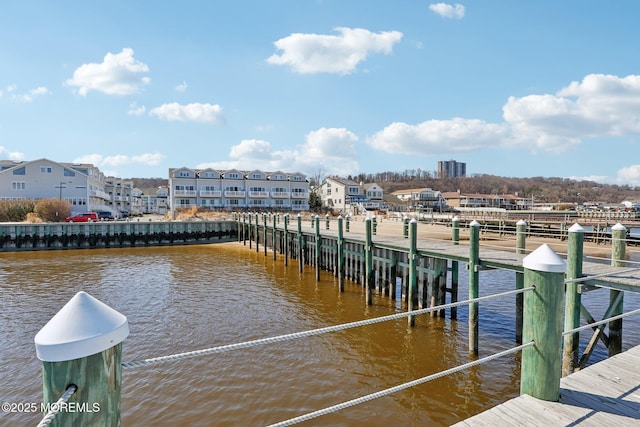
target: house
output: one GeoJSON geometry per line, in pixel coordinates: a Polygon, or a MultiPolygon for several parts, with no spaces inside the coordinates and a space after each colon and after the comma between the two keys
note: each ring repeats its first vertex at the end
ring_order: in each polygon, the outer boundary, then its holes
{"type": "Polygon", "coordinates": [[[132,185],[130,181],[112,177],[106,177],[98,168],[91,164],[69,163],[60,163],[43,158],[32,161],[22,161],[0,160],[0,199],[9,200],[29,199],[34,200],[53,198],[69,201],[72,207],[72,214],[87,211],[103,210],[110,211],[116,215],[122,210],[130,210],[131,202],[130,194],[132,185]]]}
{"type": "Polygon", "coordinates": [[[176,209],[194,206],[216,209],[235,210],[239,209],[262,210],[282,210],[303,211],[309,209],[309,183],[306,176],[300,173],[267,172],[259,170],[243,171],[236,169],[223,170],[183,168],[169,168],[169,203],[170,209],[174,214],[176,209]]]}
{"type": "Polygon", "coordinates": [[[368,210],[386,209],[386,204],[383,199],[384,197],[384,191],[380,186],[374,183],[368,184],[360,184],[348,179],[337,177],[331,177],[325,179],[321,186],[320,193],[322,199],[323,205],[337,212],[357,214],[362,213],[368,210]]]}
{"type": "Polygon", "coordinates": [[[466,194],[459,192],[448,192],[443,194],[448,206],[454,208],[463,210],[468,209],[493,209],[516,210],[524,210],[533,208],[533,200],[530,198],[522,198],[512,194],[503,194],[499,195],[495,194],[466,194]]]}
{"type": "Polygon", "coordinates": [[[447,205],[447,201],[440,191],[433,190],[430,188],[416,188],[414,189],[398,190],[392,193],[394,195],[400,200],[410,209],[431,209],[434,211],[444,211],[447,205]]]}

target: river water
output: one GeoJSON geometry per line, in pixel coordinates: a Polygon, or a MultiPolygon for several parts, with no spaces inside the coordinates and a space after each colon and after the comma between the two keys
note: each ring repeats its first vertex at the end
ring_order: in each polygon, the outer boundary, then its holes
{"type": "MultiPolygon", "coordinates": [[[[9,253],[0,254],[0,379],[0,399],[4,402],[40,402],[42,398],[41,362],[36,358],[33,336],[76,293],[82,289],[127,316],[131,333],[123,344],[123,362],[131,361],[319,328],[404,311],[401,303],[376,295],[372,306],[366,306],[361,286],[347,281],[344,294],[338,292],[335,278],[324,271],[318,284],[312,267],[300,274],[295,260],[285,267],[281,257],[276,260],[236,243],[197,246],[9,253]]],[[[282,421],[404,383],[474,360],[468,353],[467,307],[460,307],[457,321],[419,316],[414,327],[409,329],[406,319],[253,348],[142,367],[123,368],[122,425],[261,426],[282,421]]],[[[519,356],[510,356],[300,424],[329,426],[450,425],[519,394],[519,356]]],[[[480,358],[514,346],[514,295],[480,304],[480,358]]],[[[481,296],[514,289],[514,273],[495,270],[481,273],[481,296]]],[[[35,425],[42,418],[40,413],[1,413],[0,425],[35,425]]],[[[625,320],[624,349],[640,344],[639,318],[625,320]]],[[[595,291],[585,296],[593,315],[601,315],[609,292],[595,291]]],[[[640,307],[639,295],[625,294],[625,310],[640,307]]],[[[460,299],[467,299],[466,271],[460,264],[460,299]]],[[[592,360],[606,357],[601,347],[592,360]]]]}

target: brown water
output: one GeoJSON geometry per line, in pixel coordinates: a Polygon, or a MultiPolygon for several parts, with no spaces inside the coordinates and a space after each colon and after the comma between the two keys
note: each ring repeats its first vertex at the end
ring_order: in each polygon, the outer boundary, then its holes
{"type": "MultiPolygon", "coordinates": [[[[360,286],[349,282],[341,295],[334,277],[324,272],[318,284],[312,267],[299,274],[295,261],[285,267],[281,259],[275,260],[235,243],[201,246],[15,253],[0,254],[0,379],[0,399],[4,402],[40,402],[42,398],[41,362],[36,359],[33,338],[40,328],[79,290],[86,291],[128,317],[131,334],[123,343],[123,361],[131,361],[318,328],[405,311],[401,303],[376,295],[372,306],[367,307],[360,286]]],[[[467,309],[460,308],[458,321],[418,316],[415,327],[409,328],[405,319],[303,339],[143,367],[123,368],[122,425],[260,426],[275,423],[414,380],[473,360],[467,352],[467,309]]],[[[514,355],[300,424],[330,426],[449,425],[517,395],[519,388],[519,360],[514,355]]],[[[513,347],[515,297],[507,297],[481,304],[480,357],[513,347]]],[[[481,296],[514,288],[514,273],[502,271],[482,272],[481,296]]],[[[42,415],[1,413],[1,425],[36,425],[42,415]]],[[[637,319],[625,323],[625,349],[640,342],[637,319]]],[[[460,266],[461,299],[466,299],[465,270],[460,266]]],[[[627,311],[638,306],[638,298],[624,296],[627,311]]]]}

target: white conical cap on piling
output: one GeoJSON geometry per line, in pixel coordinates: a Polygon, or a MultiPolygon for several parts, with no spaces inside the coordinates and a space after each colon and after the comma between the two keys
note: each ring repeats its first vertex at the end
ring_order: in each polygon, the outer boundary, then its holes
{"type": "Polygon", "coordinates": [[[567,230],[570,232],[578,233],[582,233],[586,230],[580,225],[581,224],[575,223],[567,230]]]}
{"type": "Polygon", "coordinates": [[[474,227],[478,227],[482,225],[476,220],[474,220],[468,225],[474,227]]]}
{"type": "Polygon", "coordinates": [[[523,219],[521,219],[516,222],[517,227],[518,226],[524,226],[522,225],[526,226],[527,224],[527,222],[523,219]]]}
{"type": "Polygon", "coordinates": [[[36,335],[34,339],[38,358],[43,361],[52,362],[67,361],[85,357],[102,352],[122,342],[130,334],[126,316],[118,312],[85,292],[80,291],[72,298],[62,308],[36,335]]]}
{"type": "Polygon", "coordinates": [[[613,231],[625,231],[627,230],[625,226],[620,223],[616,223],[612,228],[613,231]]]}
{"type": "Polygon", "coordinates": [[[562,273],[566,272],[566,262],[558,255],[551,248],[548,244],[543,244],[530,254],[523,259],[523,267],[530,270],[545,272],[562,273]]]}

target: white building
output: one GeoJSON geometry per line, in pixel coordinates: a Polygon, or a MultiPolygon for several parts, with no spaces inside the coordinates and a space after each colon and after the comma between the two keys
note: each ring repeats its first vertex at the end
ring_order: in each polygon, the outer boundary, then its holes
{"type": "Polygon", "coordinates": [[[430,188],[419,188],[413,189],[399,190],[392,193],[394,195],[400,200],[406,204],[408,208],[427,209],[432,209],[438,211],[443,210],[447,205],[447,201],[441,192],[430,188]]]}
{"type": "Polygon", "coordinates": [[[29,199],[34,200],[53,198],[68,200],[72,206],[72,213],[87,211],[104,210],[110,211],[116,215],[122,210],[130,210],[130,203],[131,181],[107,177],[96,167],[92,164],[60,163],[45,159],[30,161],[0,160],[0,199],[9,200],[29,199]]]}
{"type": "Polygon", "coordinates": [[[139,188],[134,188],[132,192],[132,209],[131,213],[140,214],[152,214],[165,215],[168,211],[168,198],[169,192],[167,187],[159,187],[154,194],[144,194],[139,188]]]}
{"type": "Polygon", "coordinates": [[[375,183],[369,184],[360,184],[348,179],[336,177],[331,177],[325,179],[321,186],[321,196],[323,205],[337,212],[358,214],[362,213],[366,210],[372,210],[385,208],[383,200],[384,192],[382,188],[375,183]]]}
{"type": "Polygon", "coordinates": [[[169,168],[169,204],[171,210],[174,214],[176,209],[195,206],[214,209],[237,210],[235,209],[302,211],[309,209],[309,183],[305,175],[298,173],[285,173],[281,171],[267,172],[259,170],[245,171],[234,169],[218,171],[211,169],[193,169],[192,168],[169,168]]]}

